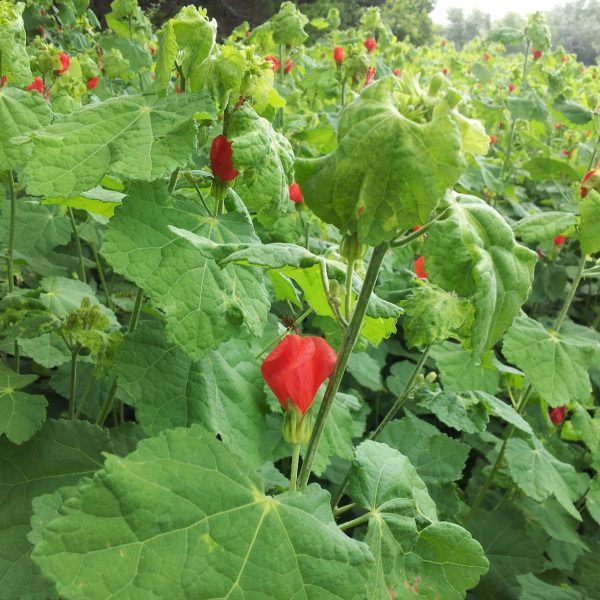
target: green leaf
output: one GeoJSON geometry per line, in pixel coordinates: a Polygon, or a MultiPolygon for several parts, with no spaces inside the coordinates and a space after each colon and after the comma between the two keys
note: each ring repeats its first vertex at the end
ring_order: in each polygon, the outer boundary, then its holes
{"type": "Polygon", "coordinates": [[[170,230],[169,225],[185,228],[219,243],[257,241],[248,215],[242,212],[233,211],[216,219],[208,216],[198,203],[168,196],[163,184],[139,185],[133,188],[112,219],[102,251],[104,256],[117,272],[137,284],[152,300],[155,305],[166,313],[168,334],[191,358],[200,359],[232,336],[239,336],[242,325],[254,335],[261,334],[270,304],[261,273],[234,264],[222,269],[214,260],[204,257],[193,247],[170,230]]]}
{"type": "Polygon", "coordinates": [[[335,225],[342,231],[358,232],[361,241],[373,245],[394,239],[400,231],[428,221],[431,213],[448,189],[456,183],[466,165],[461,153],[461,139],[457,126],[450,116],[443,116],[425,124],[416,123],[403,116],[394,105],[394,77],[386,77],[365,88],[359,97],[342,111],[338,129],[338,148],[327,156],[316,159],[300,159],[296,161],[296,175],[307,204],[322,220],[335,225]]]}
{"type": "Polygon", "coordinates": [[[418,403],[431,411],[443,423],[459,431],[464,431],[468,433],[477,433],[485,430],[489,419],[486,408],[474,392],[459,394],[443,391],[433,391],[423,386],[415,395],[415,399],[418,403]]]}
{"type": "Polygon", "coordinates": [[[195,362],[174,344],[167,341],[163,324],[159,322],[142,322],[133,334],[127,336],[119,349],[115,365],[119,386],[125,393],[127,403],[135,407],[137,420],[148,434],[154,435],[166,429],[178,426],[189,426],[194,423],[204,424],[206,429],[219,436],[228,448],[244,458],[248,463],[258,467],[264,463],[261,450],[265,429],[265,416],[267,409],[259,363],[245,342],[235,339],[224,344],[201,360],[195,362]]]}
{"type": "Polygon", "coordinates": [[[503,355],[525,373],[536,390],[551,406],[565,405],[572,401],[584,401],[589,398],[591,390],[588,369],[596,355],[597,346],[587,340],[546,330],[541,323],[527,317],[518,317],[506,334],[503,344],[503,355]]]}
{"type": "Polygon", "coordinates": [[[144,181],[151,181],[161,177],[186,163],[196,145],[196,129],[193,119],[194,114],[201,111],[213,113],[212,102],[205,94],[174,94],[160,100],[134,95],[112,98],[101,103],[87,105],[33,135],[33,152],[25,170],[28,192],[33,195],[53,196],[72,196],[96,186],[105,174],[113,174],[144,181]]]}
{"type": "Polygon", "coordinates": [[[551,454],[545,448],[537,438],[532,437],[533,446],[523,439],[511,438],[507,443],[505,455],[507,465],[512,478],[522,491],[534,500],[543,501],[551,495],[555,497],[564,509],[574,518],[581,521],[581,516],[573,504],[572,491],[565,481],[559,469],[567,473],[575,473],[575,469],[569,463],[562,463],[551,454]]]}
{"type": "Polygon", "coordinates": [[[582,125],[591,121],[594,116],[594,112],[588,108],[572,100],[566,100],[563,98],[559,98],[553,103],[553,108],[557,110],[571,122],[578,125],[582,125]]]}
{"type": "Polygon", "coordinates": [[[469,299],[475,309],[471,338],[473,354],[478,357],[499,340],[519,311],[530,290],[537,256],[533,251],[516,243],[512,230],[500,214],[479,198],[471,196],[458,195],[449,199],[443,218],[432,225],[424,245],[425,267],[431,280],[446,290],[456,292],[460,297],[469,299]]]}
{"type": "Polygon", "coordinates": [[[155,79],[154,86],[157,90],[164,90],[171,81],[171,74],[175,67],[175,61],[178,49],[177,41],[173,27],[173,20],[169,20],[163,27],[159,35],[159,39],[158,50],[156,54],[155,79]]]}
{"type": "Polygon", "coordinates": [[[14,295],[4,297],[0,302],[0,336],[10,339],[21,338],[33,338],[56,329],[61,325],[60,320],[48,310],[44,304],[35,298],[14,295]]]}
{"type": "Polygon", "coordinates": [[[469,303],[453,294],[431,285],[427,285],[413,289],[413,293],[400,304],[405,311],[402,323],[408,345],[422,347],[451,338],[461,338],[459,331],[463,326],[467,326],[472,314],[472,308],[469,303]]]}
{"type": "Polygon", "coordinates": [[[536,242],[550,240],[555,236],[563,232],[576,223],[576,215],[572,213],[561,212],[557,211],[547,211],[528,216],[522,219],[513,226],[513,230],[516,236],[526,242],[536,242]]]}
{"type": "MultiPolygon", "coordinates": [[[[30,67],[30,62],[26,47],[26,35],[22,15],[26,5],[22,2],[7,1],[3,0],[0,3],[0,73],[6,77],[7,84],[23,86],[29,83],[32,79],[30,67]]],[[[4,119],[0,119],[0,122],[5,123],[4,119]]]]}
{"type": "Polygon", "coordinates": [[[585,198],[580,202],[581,227],[579,237],[582,252],[586,254],[593,254],[600,251],[600,194],[595,190],[590,190],[585,198]]]}
{"type": "Polygon", "coordinates": [[[469,451],[469,446],[441,432],[434,426],[407,412],[407,416],[402,419],[390,422],[379,437],[380,441],[386,443],[406,456],[426,483],[445,483],[460,479],[469,451]]]}
{"type": "Polygon", "coordinates": [[[465,392],[476,390],[492,393],[497,393],[501,375],[492,363],[493,351],[488,351],[483,354],[481,362],[472,357],[472,353],[462,349],[460,345],[447,342],[432,348],[431,354],[436,362],[436,366],[440,372],[444,390],[456,392],[465,392]]]}
{"type": "MultiPolygon", "coordinates": [[[[32,148],[28,145],[11,143],[11,138],[15,138],[21,135],[28,135],[33,131],[37,130],[50,123],[51,115],[49,105],[38,92],[27,92],[14,88],[0,89],[0,121],[2,125],[0,132],[0,170],[14,169],[25,164],[32,148]]],[[[0,40],[0,56],[2,56],[1,42],[0,40]]]]}
{"type": "Polygon", "coordinates": [[[381,375],[381,368],[377,361],[370,355],[366,352],[353,352],[350,356],[347,369],[350,374],[357,380],[359,384],[372,391],[379,391],[383,390],[383,381],[381,375]]]}
{"type": "Polygon", "coordinates": [[[529,121],[537,121],[546,124],[550,122],[551,116],[546,104],[540,96],[532,92],[525,92],[518,96],[510,96],[507,101],[508,107],[513,119],[523,119],[529,121]]]}
{"type": "Polygon", "coordinates": [[[349,495],[358,505],[369,510],[371,515],[365,540],[371,548],[375,557],[377,568],[371,578],[369,598],[389,598],[391,594],[403,594],[408,589],[422,598],[432,599],[436,598],[461,599],[466,590],[475,586],[489,566],[480,545],[462,528],[451,523],[437,522],[436,509],[424,483],[406,457],[384,444],[366,440],[357,448],[349,488],[349,495]],[[418,531],[415,520],[417,515],[431,523],[418,531]]]}
{"type": "Polygon", "coordinates": [[[21,444],[31,438],[40,427],[45,419],[47,402],[43,395],[26,393],[20,390],[37,380],[37,375],[19,375],[0,362],[0,434],[4,434],[12,443],[21,444]]]}
{"type": "MultiPolygon", "coordinates": [[[[530,176],[543,181],[554,180],[555,178],[566,179],[570,181],[579,180],[579,173],[571,166],[567,162],[553,159],[541,156],[537,156],[523,164],[523,169],[529,172],[530,176]]],[[[569,214],[557,211],[549,211],[559,215],[569,214]]]]}
{"type": "Polygon", "coordinates": [[[475,392],[476,396],[479,397],[490,413],[500,418],[526,433],[530,434],[534,433],[531,427],[523,418],[512,406],[492,395],[482,392],[475,392]]]}
{"type": "Polygon", "coordinates": [[[485,599],[500,598],[508,600],[518,600],[521,588],[517,580],[517,575],[542,571],[544,563],[544,552],[548,537],[540,528],[532,528],[519,511],[512,507],[501,507],[491,512],[480,509],[469,525],[470,533],[482,544],[485,555],[490,561],[490,572],[483,578],[474,593],[475,597],[485,599]]]}
{"type": "Polygon", "coordinates": [[[0,556],[0,588],[3,596],[10,598],[29,599],[54,597],[53,589],[30,558],[31,546],[27,540],[32,512],[32,499],[55,490],[61,486],[74,484],[82,477],[91,475],[102,466],[102,452],[111,450],[110,441],[107,435],[101,428],[82,421],[49,420],[37,434],[26,443],[16,446],[0,438],[0,492],[3,508],[0,512],[0,546],[11,551],[0,556]]]}
{"type": "Polygon", "coordinates": [[[234,166],[242,173],[236,180],[235,189],[248,207],[257,211],[260,219],[272,222],[293,203],[289,202],[288,185],[293,179],[293,170],[294,154],[290,143],[283,135],[275,131],[268,120],[258,116],[253,109],[245,106],[232,114],[228,126],[228,137],[232,142],[234,166]]]}
{"type": "Polygon", "coordinates": [[[64,341],[57,332],[51,332],[32,338],[23,338],[19,339],[19,346],[23,355],[31,358],[38,364],[46,368],[53,368],[63,364],[69,361],[71,357],[71,353],[64,341]]]}
{"type": "MultiPolygon", "coordinates": [[[[18,200],[16,206],[15,241],[15,249],[27,256],[46,255],[57,246],[66,244],[71,240],[72,231],[69,219],[64,213],[64,209],[42,206],[37,201],[18,200]]],[[[3,217],[0,221],[0,239],[7,244],[9,236],[8,204],[3,205],[3,217]]]]}
{"type": "Polygon", "coordinates": [[[563,586],[552,585],[544,581],[529,572],[528,574],[517,576],[517,580],[522,587],[522,592],[518,600],[585,600],[583,596],[577,591],[568,587],[567,583],[563,586]]]}
{"type": "Polygon", "coordinates": [[[596,478],[591,481],[590,488],[586,496],[586,507],[588,511],[596,523],[600,524],[600,479],[596,478]]]}
{"type": "Polygon", "coordinates": [[[119,192],[105,189],[100,187],[96,187],[86,192],[82,192],[79,196],[74,196],[66,198],[46,198],[42,201],[44,205],[55,205],[66,206],[82,210],[108,218],[112,217],[117,206],[119,206],[125,195],[119,192]]]}
{"type": "Polygon", "coordinates": [[[104,467],[90,484],[80,485],[77,496],[65,502],[58,518],[48,523],[34,552],[35,559],[47,577],[56,582],[58,591],[64,598],[92,600],[110,596],[135,597],[150,593],[160,597],[230,598],[251,596],[257,600],[287,600],[299,594],[304,598],[318,600],[361,600],[365,598],[367,574],[373,563],[366,545],[345,536],[335,525],[329,505],[329,495],[314,484],[303,494],[285,494],[274,497],[264,496],[262,479],[221,443],[198,426],[168,430],[156,438],[141,441],[137,450],[123,459],[108,455],[104,467]]]}
{"type": "Polygon", "coordinates": [[[308,36],[304,30],[304,26],[309,22],[308,18],[299,11],[293,2],[282,2],[278,13],[273,16],[270,21],[273,34],[273,41],[277,44],[291,47],[298,46],[304,43],[308,36]]]}

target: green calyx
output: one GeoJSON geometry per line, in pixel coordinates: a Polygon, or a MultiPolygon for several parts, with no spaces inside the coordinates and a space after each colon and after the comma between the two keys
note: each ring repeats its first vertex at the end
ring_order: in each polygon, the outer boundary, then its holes
{"type": "Polygon", "coordinates": [[[293,445],[307,443],[311,435],[312,425],[311,419],[307,415],[302,413],[298,407],[290,401],[288,401],[284,417],[283,428],[282,428],[284,440],[293,445]]]}
{"type": "Polygon", "coordinates": [[[349,233],[344,236],[340,246],[340,254],[350,263],[363,258],[367,250],[367,245],[360,242],[357,233],[349,233]]]}

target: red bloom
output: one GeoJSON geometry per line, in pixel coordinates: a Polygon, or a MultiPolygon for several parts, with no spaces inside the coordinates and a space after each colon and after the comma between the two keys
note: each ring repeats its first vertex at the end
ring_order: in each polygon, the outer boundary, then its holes
{"type": "Polygon", "coordinates": [[[553,424],[557,427],[563,421],[566,415],[567,409],[567,405],[556,407],[549,411],[549,416],[553,424]]]}
{"type": "Polygon", "coordinates": [[[280,62],[275,56],[270,54],[265,56],[264,59],[271,62],[272,63],[272,67],[275,72],[278,72],[281,66],[280,62]]]}
{"type": "Polygon", "coordinates": [[[573,150],[564,149],[563,148],[562,153],[565,157],[569,157],[571,155],[572,151],[573,150]]]}
{"type": "Polygon", "coordinates": [[[428,275],[424,268],[424,264],[425,256],[419,256],[415,261],[414,265],[414,269],[415,273],[419,278],[423,279],[427,279],[428,275]]]}
{"type": "Polygon", "coordinates": [[[344,49],[340,46],[336,46],[333,51],[333,55],[334,61],[338,64],[339,64],[343,61],[344,57],[344,49]]]}
{"type": "Polygon", "coordinates": [[[393,74],[396,76],[400,76],[401,74],[401,69],[397,68],[393,70],[393,74]]]}
{"type": "Polygon", "coordinates": [[[63,52],[61,52],[58,58],[62,66],[60,69],[55,70],[56,75],[57,74],[62,74],[66,72],[69,68],[70,64],[70,59],[69,55],[63,52]]]}
{"type": "Polygon", "coordinates": [[[510,93],[514,92],[516,89],[517,88],[516,84],[512,83],[511,82],[508,86],[508,89],[510,93]]]}
{"type": "Polygon", "coordinates": [[[560,122],[556,122],[558,123],[555,123],[554,128],[558,130],[562,128],[562,124],[560,122]]]}
{"type": "Polygon", "coordinates": [[[364,85],[365,87],[373,83],[376,70],[376,68],[374,67],[368,67],[366,77],[365,83],[364,85]]]}
{"type": "Polygon", "coordinates": [[[485,52],[484,55],[484,59],[485,61],[489,61],[491,57],[491,54],[489,52],[485,52]]]}
{"type": "Polygon", "coordinates": [[[559,247],[563,245],[566,241],[567,237],[563,235],[558,235],[554,237],[553,241],[555,246],[559,247]]]}
{"type": "Polygon", "coordinates": [[[497,141],[497,137],[493,134],[489,136],[489,138],[490,144],[495,145],[497,141]]]}
{"type": "Polygon", "coordinates": [[[586,173],[582,180],[581,185],[580,191],[582,199],[586,197],[588,193],[589,189],[594,189],[594,185],[586,185],[588,181],[598,173],[598,168],[591,170],[586,173]]]}
{"type": "Polygon", "coordinates": [[[291,58],[288,57],[285,64],[284,70],[284,74],[288,74],[292,69],[294,66],[294,64],[291,58]]]}
{"type": "Polygon", "coordinates": [[[39,35],[43,35],[44,31],[43,27],[42,25],[38,25],[38,28],[37,26],[36,30],[39,35]]]}
{"type": "Polygon", "coordinates": [[[98,75],[93,77],[89,78],[86,83],[88,89],[91,90],[97,87],[99,79],[98,75]]]}
{"type": "Polygon", "coordinates": [[[561,57],[561,61],[562,63],[566,63],[568,59],[567,55],[562,55],[561,57]]]}
{"type": "Polygon", "coordinates": [[[2,86],[6,85],[7,79],[8,78],[4,75],[3,74],[0,78],[0,87],[4,87],[2,86]]]}
{"type": "Polygon", "coordinates": [[[44,82],[42,78],[43,77],[36,77],[32,83],[25,87],[25,91],[30,91],[34,90],[41,94],[43,94],[44,90],[44,82]]]}
{"type": "Polygon", "coordinates": [[[225,135],[218,135],[212,142],[210,153],[211,168],[214,175],[224,182],[230,181],[239,175],[239,171],[233,168],[232,151],[232,144],[225,135]]]}
{"type": "Polygon", "coordinates": [[[445,67],[442,70],[443,75],[448,75],[449,73],[449,69],[445,67]]]}
{"type": "Polygon", "coordinates": [[[150,54],[154,56],[156,51],[156,48],[154,46],[150,46],[149,48],[150,54]]]}
{"type": "Polygon", "coordinates": [[[532,55],[535,61],[539,59],[543,56],[543,52],[539,50],[533,49],[532,51],[532,55]]]}
{"type": "Polygon", "coordinates": [[[298,204],[302,203],[304,202],[304,198],[300,188],[298,184],[294,181],[288,188],[290,200],[298,204]]]}
{"type": "Polygon", "coordinates": [[[182,91],[181,85],[177,84],[175,87],[175,90],[177,94],[180,94],[182,91]]]}
{"type": "Polygon", "coordinates": [[[284,337],[261,365],[261,371],[264,379],[279,401],[283,408],[287,409],[287,402],[290,401],[298,407],[303,415],[309,409],[321,384],[332,374],[337,358],[336,353],[323,338],[311,336],[305,337],[291,334],[284,337]]]}
{"type": "Polygon", "coordinates": [[[251,30],[249,30],[245,32],[245,37],[248,38],[251,36],[251,30]]]}
{"type": "Polygon", "coordinates": [[[412,229],[413,232],[416,232],[420,230],[423,227],[419,225],[415,225],[412,229]]]}
{"type": "Polygon", "coordinates": [[[369,53],[373,52],[377,47],[377,43],[375,39],[373,38],[367,38],[364,43],[365,48],[366,48],[369,53]]]}

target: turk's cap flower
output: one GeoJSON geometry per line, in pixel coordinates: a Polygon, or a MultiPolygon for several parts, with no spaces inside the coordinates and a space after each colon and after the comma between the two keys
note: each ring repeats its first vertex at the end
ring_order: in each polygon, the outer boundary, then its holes
{"type": "Polygon", "coordinates": [[[333,55],[334,61],[338,64],[340,64],[344,59],[344,51],[343,47],[339,46],[335,46],[333,50],[333,55]]]}
{"type": "Polygon", "coordinates": [[[300,204],[304,202],[304,198],[302,193],[300,187],[297,182],[294,181],[288,188],[289,194],[289,199],[297,204],[300,204]]]}
{"type": "Polygon", "coordinates": [[[68,54],[64,52],[61,52],[58,57],[59,60],[61,64],[61,68],[55,70],[56,75],[57,74],[63,74],[69,69],[70,65],[70,58],[68,54]]]}
{"type": "Polygon", "coordinates": [[[45,93],[44,92],[44,82],[42,78],[42,77],[37,76],[32,83],[25,87],[26,92],[27,91],[36,91],[41,94],[45,93]]]}
{"type": "Polygon", "coordinates": [[[553,424],[557,426],[561,424],[565,418],[567,410],[567,405],[563,405],[558,407],[552,408],[549,412],[549,417],[553,424]]]}
{"type": "Polygon", "coordinates": [[[424,264],[425,258],[424,256],[420,256],[415,260],[414,267],[414,271],[417,277],[423,279],[427,279],[428,275],[424,268],[424,264]]]}
{"type": "Polygon", "coordinates": [[[367,38],[364,42],[365,47],[369,53],[373,52],[377,47],[377,43],[375,39],[373,38],[367,38]]]}
{"type": "Polygon", "coordinates": [[[211,145],[210,156],[211,167],[213,174],[223,182],[231,181],[240,174],[233,166],[232,144],[225,135],[220,135],[215,137],[211,145]]]}

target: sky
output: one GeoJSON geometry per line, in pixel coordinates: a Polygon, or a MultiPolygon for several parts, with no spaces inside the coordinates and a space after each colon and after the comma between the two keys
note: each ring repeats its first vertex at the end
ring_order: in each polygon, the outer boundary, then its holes
{"type": "Polygon", "coordinates": [[[477,8],[483,12],[491,14],[492,20],[500,18],[508,12],[516,12],[522,14],[526,14],[537,11],[546,11],[559,4],[564,4],[559,0],[501,0],[493,2],[485,2],[474,0],[437,0],[435,10],[430,14],[434,22],[444,24],[446,23],[446,13],[449,7],[461,7],[466,14],[470,13],[473,8],[477,8]]]}

